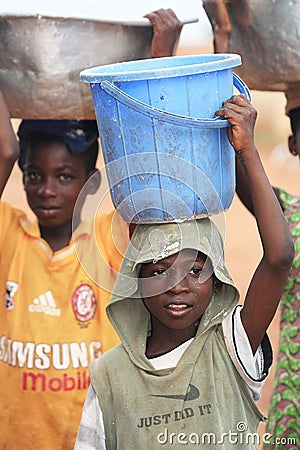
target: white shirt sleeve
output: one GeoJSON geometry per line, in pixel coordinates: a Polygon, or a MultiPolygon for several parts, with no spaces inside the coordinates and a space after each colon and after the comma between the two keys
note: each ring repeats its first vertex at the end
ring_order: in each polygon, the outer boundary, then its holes
{"type": "Polygon", "coordinates": [[[100,407],[98,399],[92,385],[90,385],[88,391],[86,399],[84,405],[80,425],[79,427],[75,445],[73,450],[106,450],[105,435],[102,411],[100,407]]]}
{"type": "Polygon", "coordinates": [[[236,368],[246,384],[253,397],[254,401],[258,401],[261,395],[263,385],[269,372],[270,367],[272,363],[272,350],[270,342],[266,334],[263,339],[254,356],[248,339],[248,337],[243,326],[240,315],[243,305],[238,305],[222,322],[223,333],[227,349],[232,360],[236,368]]]}

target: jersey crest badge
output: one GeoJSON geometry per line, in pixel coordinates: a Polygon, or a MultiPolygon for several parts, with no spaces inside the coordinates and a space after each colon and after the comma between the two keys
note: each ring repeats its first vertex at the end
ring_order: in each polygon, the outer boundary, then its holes
{"type": "Polygon", "coordinates": [[[76,288],[72,296],[72,305],[75,316],[78,321],[82,323],[87,322],[92,319],[95,315],[97,305],[95,296],[94,292],[92,288],[89,284],[84,283],[76,288]]]}
{"type": "Polygon", "coordinates": [[[7,310],[13,310],[15,306],[15,301],[14,296],[18,290],[19,284],[12,281],[7,281],[6,284],[6,292],[4,297],[4,301],[5,307],[7,310]]]}

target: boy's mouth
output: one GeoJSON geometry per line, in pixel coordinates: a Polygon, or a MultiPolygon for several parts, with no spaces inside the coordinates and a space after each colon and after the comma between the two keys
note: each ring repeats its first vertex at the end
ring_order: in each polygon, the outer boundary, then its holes
{"type": "Polygon", "coordinates": [[[36,209],[43,210],[55,210],[59,209],[59,207],[55,205],[37,205],[36,209]]]}
{"type": "Polygon", "coordinates": [[[57,212],[60,208],[57,207],[52,205],[41,205],[36,208],[36,211],[38,211],[40,215],[49,216],[53,215],[51,214],[56,214],[57,212]]]}
{"type": "Polygon", "coordinates": [[[185,314],[192,309],[192,306],[188,305],[184,303],[180,304],[171,303],[171,304],[166,305],[165,308],[169,313],[173,315],[180,316],[185,314]]]}

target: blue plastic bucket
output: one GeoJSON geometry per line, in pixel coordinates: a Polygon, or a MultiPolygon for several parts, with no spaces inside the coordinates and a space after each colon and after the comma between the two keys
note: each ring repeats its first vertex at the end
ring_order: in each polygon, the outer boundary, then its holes
{"type": "Polygon", "coordinates": [[[221,107],[224,100],[232,96],[234,86],[250,99],[249,89],[233,72],[233,67],[241,64],[241,56],[232,54],[207,54],[203,55],[170,57],[126,62],[83,70],[80,75],[81,81],[90,83],[111,195],[114,205],[125,221],[137,223],[148,223],[189,219],[193,217],[202,217],[219,213],[230,207],[235,191],[235,155],[227,137],[228,120],[215,117],[215,111],[221,107]]]}

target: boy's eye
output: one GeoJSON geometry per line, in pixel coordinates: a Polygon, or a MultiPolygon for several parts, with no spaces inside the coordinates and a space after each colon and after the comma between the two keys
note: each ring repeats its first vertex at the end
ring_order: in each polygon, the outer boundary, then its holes
{"type": "Polygon", "coordinates": [[[151,272],[151,276],[158,276],[162,275],[166,273],[166,269],[162,268],[157,268],[159,269],[156,269],[151,272]]]}
{"type": "Polygon", "coordinates": [[[26,178],[27,176],[28,180],[32,181],[36,181],[40,178],[40,174],[36,172],[29,172],[28,174],[27,172],[26,178]]]}
{"type": "Polygon", "coordinates": [[[202,271],[202,267],[193,267],[189,270],[189,274],[197,276],[201,274],[202,271]]]}
{"type": "Polygon", "coordinates": [[[72,179],[73,178],[70,174],[64,173],[59,175],[59,179],[62,181],[68,181],[72,179]]]}

